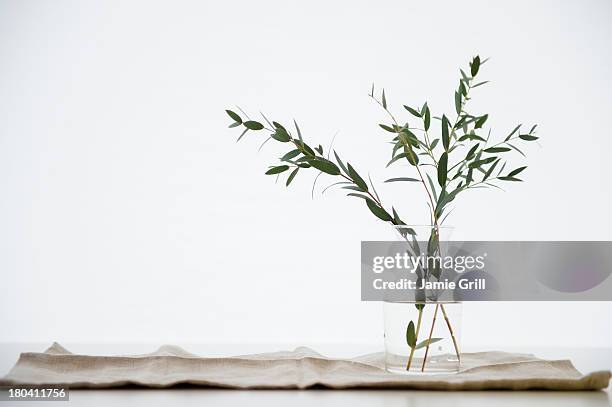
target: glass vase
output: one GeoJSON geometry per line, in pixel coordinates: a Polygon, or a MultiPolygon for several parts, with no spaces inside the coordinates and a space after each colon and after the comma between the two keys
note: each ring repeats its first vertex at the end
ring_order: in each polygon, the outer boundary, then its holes
{"type": "MultiPolygon", "coordinates": [[[[461,359],[460,348],[462,306],[461,302],[438,301],[437,297],[438,293],[422,290],[413,292],[413,298],[408,298],[404,301],[385,301],[383,305],[384,317],[385,363],[387,371],[398,374],[446,374],[459,372],[461,359]]],[[[395,239],[406,242],[407,251],[414,255],[444,256],[444,242],[449,241],[453,228],[434,226],[394,226],[395,239]],[[414,253],[416,241],[421,242],[419,247],[423,247],[423,253],[414,253]]],[[[443,271],[435,269],[431,266],[426,265],[419,271],[426,282],[439,280],[443,271]]]]}

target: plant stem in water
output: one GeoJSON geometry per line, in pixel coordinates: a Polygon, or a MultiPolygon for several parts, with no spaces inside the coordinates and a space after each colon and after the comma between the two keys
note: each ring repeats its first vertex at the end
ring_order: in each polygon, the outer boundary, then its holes
{"type": "MultiPolygon", "coordinates": [[[[435,309],[431,327],[429,335],[428,340],[430,343],[432,337],[435,324],[438,310],[440,305],[436,303],[436,307],[435,309]]],[[[424,370],[428,354],[429,346],[429,342],[426,347],[425,355],[423,361],[421,369],[422,373],[424,370]]]]}
{"type": "MultiPolygon", "coordinates": [[[[418,321],[417,323],[416,334],[415,332],[416,340],[415,340],[418,344],[418,338],[422,319],[423,307],[419,307],[418,321]]],[[[415,350],[414,346],[410,352],[409,358],[407,364],[406,371],[410,370],[411,365],[413,358],[415,350]]]]}
{"type": "Polygon", "coordinates": [[[460,362],[460,354],[457,342],[449,319],[446,312],[443,304],[440,305],[440,306],[452,339],[456,354],[457,357],[460,362]]]}

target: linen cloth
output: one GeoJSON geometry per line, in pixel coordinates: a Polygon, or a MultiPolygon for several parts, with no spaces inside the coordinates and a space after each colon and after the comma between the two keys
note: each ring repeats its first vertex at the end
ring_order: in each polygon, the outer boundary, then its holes
{"type": "Polygon", "coordinates": [[[72,388],[109,388],[132,385],[154,388],[162,388],[186,384],[195,386],[240,389],[304,389],[316,386],[335,389],[374,388],[438,390],[481,390],[496,389],[519,390],[536,389],[559,390],[599,390],[608,387],[611,371],[599,371],[584,375],[577,371],[569,360],[541,360],[532,355],[501,352],[462,353],[462,365],[460,373],[449,375],[410,376],[390,374],[384,370],[384,353],[375,353],[348,359],[336,359],[323,356],[308,348],[301,347],[294,350],[241,356],[207,358],[192,354],[178,347],[165,345],[150,354],[127,356],[93,356],[73,354],[55,342],[43,353],[22,353],[18,361],[6,377],[0,380],[0,385],[60,385],[72,388]]]}

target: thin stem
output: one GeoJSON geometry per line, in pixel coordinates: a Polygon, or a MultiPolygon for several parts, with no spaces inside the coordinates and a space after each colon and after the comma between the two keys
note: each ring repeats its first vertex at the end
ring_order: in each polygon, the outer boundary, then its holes
{"type": "MultiPolygon", "coordinates": [[[[418,344],[418,338],[421,325],[423,310],[424,304],[422,304],[422,305],[419,309],[418,319],[416,331],[415,336],[415,340],[418,344]]],[[[412,347],[410,353],[406,369],[407,371],[410,370],[411,365],[413,358],[415,350],[415,347],[412,347]]]]}
{"type": "Polygon", "coordinates": [[[445,320],[450,333],[458,360],[460,361],[460,352],[458,346],[457,341],[455,337],[453,329],[451,325],[443,304],[439,304],[442,311],[445,320]]]}
{"type": "Polygon", "coordinates": [[[435,309],[432,323],[428,339],[428,343],[426,347],[425,355],[423,361],[421,369],[421,372],[424,372],[424,370],[428,354],[429,348],[429,341],[430,343],[432,337],[435,324],[438,310],[440,304],[436,304],[436,308],[435,309]]]}

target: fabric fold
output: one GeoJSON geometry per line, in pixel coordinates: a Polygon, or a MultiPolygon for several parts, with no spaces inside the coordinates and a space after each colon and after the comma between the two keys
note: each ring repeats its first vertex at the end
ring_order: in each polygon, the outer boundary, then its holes
{"type": "Polygon", "coordinates": [[[567,360],[542,360],[532,355],[501,352],[480,352],[462,354],[462,371],[451,375],[396,375],[384,371],[384,353],[376,353],[345,359],[329,358],[303,346],[294,350],[229,357],[201,357],[176,346],[166,344],[150,354],[123,356],[94,356],[73,354],[58,343],[53,343],[44,353],[22,353],[18,361],[6,377],[0,380],[0,385],[59,385],[71,388],[110,388],[132,385],[154,388],[162,388],[180,385],[243,389],[304,389],[314,387],[324,387],[333,389],[372,388],[439,390],[524,390],[534,389],[555,390],[600,390],[608,387],[611,371],[601,371],[583,375],[567,360]]]}

